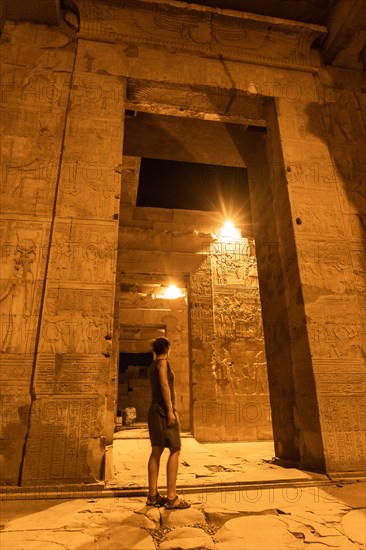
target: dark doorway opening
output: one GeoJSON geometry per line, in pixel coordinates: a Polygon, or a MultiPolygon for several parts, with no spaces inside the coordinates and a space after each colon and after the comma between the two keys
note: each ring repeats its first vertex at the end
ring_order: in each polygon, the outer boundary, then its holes
{"type": "Polygon", "coordinates": [[[129,353],[121,352],[119,355],[119,373],[122,374],[127,370],[129,366],[148,367],[151,363],[153,359],[153,352],[141,353],[129,353]]]}
{"type": "Polygon", "coordinates": [[[147,417],[148,401],[147,396],[149,389],[148,368],[153,359],[153,352],[141,353],[122,353],[119,354],[120,358],[119,365],[119,406],[117,410],[117,416],[121,416],[123,408],[130,407],[135,407],[137,415],[136,422],[147,422],[147,417]]]}

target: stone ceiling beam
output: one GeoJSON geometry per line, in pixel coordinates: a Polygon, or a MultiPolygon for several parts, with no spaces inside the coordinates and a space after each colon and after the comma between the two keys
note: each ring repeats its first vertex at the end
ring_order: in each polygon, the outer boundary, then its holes
{"type": "Polygon", "coordinates": [[[366,61],[364,53],[366,46],[366,9],[364,0],[339,0],[329,14],[328,19],[328,34],[323,46],[323,54],[326,64],[353,69],[361,70],[366,68],[366,61]]]}

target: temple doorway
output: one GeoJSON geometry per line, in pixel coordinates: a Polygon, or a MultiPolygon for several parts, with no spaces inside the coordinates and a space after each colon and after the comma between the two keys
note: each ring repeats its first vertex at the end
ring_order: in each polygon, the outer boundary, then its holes
{"type": "Polygon", "coordinates": [[[183,430],[191,433],[200,441],[255,441],[272,439],[271,413],[255,247],[251,217],[247,171],[238,142],[245,147],[251,137],[246,126],[131,111],[126,113],[120,223],[118,301],[120,332],[120,373],[117,406],[119,425],[124,408],[136,407],[136,424],[145,423],[149,393],[146,365],[124,363],[140,363],[151,351],[151,340],[159,335],[166,335],[172,342],[172,367],[176,375],[179,412],[183,430]]]}

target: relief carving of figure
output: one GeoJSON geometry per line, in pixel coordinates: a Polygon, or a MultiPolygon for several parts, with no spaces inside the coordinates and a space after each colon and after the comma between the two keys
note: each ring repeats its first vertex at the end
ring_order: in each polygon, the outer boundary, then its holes
{"type": "Polygon", "coordinates": [[[255,392],[257,395],[260,394],[267,394],[269,393],[267,373],[267,364],[265,363],[255,363],[256,369],[256,385],[255,392]]]}
{"type": "Polygon", "coordinates": [[[229,386],[232,394],[236,394],[235,388],[235,384],[236,380],[235,371],[230,355],[230,354],[226,348],[223,348],[224,358],[221,360],[216,359],[213,369],[213,372],[217,383],[220,390],[222,394],[227,394],[226,387],[229,386]]]}
{"type": "Polygon", "coordinates": [[[34,275],[32,271],[32,265],[36,259],[36,240],[28,238],[19,241],[19,237],[17,234],[17,242],[13,257],[13,263],[8,280],[6,281],[5,286],[0,295],[0,306],[3,318],[5,317],[5,333],[2,339],[0,352],[4,353],[15,347],[18,340],[21,329],[21,324],[27,323],[32,311],[32,304],[34,284],[34,275]]]}

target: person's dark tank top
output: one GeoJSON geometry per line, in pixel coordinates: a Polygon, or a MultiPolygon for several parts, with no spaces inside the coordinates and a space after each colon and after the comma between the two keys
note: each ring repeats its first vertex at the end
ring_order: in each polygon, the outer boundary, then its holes
{"type": "MultiPolygon", "coordinates": [[[[157,403],[162,405],[166,407],[164,399],[161,388],[158,368],[158,364],[161,359],[157,359],[152,362],[149,370],[152,395],[152,403],[157,403]]],[[[171,399],[173,406],[175,403],[174,378],[174,374],[170,367],[169,362],[167,363],[168,371],[167,376],[171,395],[171,399]]]]}

